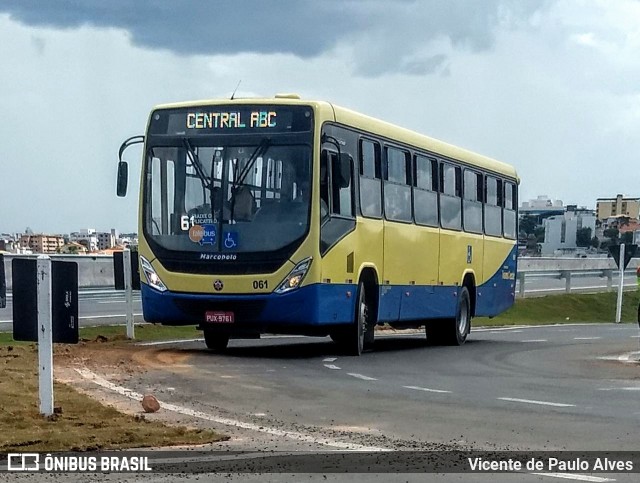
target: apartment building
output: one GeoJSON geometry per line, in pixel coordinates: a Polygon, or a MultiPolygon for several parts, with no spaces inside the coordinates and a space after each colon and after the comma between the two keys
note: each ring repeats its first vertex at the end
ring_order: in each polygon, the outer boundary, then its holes
{"type": "Polygon", "coordinates": [[[601,222],[613,217],[623,216],[627,216],[632,219],[640,219],[640,198],[626,197],[619,193],[615,198],[598,198],[596,202],[596,213],[597,219],[601,222]]]}
{"type": "Polygon", "coordinates": [[[58,249],[64,245],[64,237],[57,235],[35,234],[25,234],[20,237],[20,247],[29,249],[34,253],[56,253],[58,249]]]}

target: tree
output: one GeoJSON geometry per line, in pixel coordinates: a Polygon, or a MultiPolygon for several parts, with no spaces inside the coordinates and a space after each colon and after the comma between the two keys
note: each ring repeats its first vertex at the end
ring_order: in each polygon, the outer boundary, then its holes
{"type": "Polygon", "coordinates": [[[594,236],[591,240],[590,245],[592,247],[598,249],[600,246],[600,242],[598,238],[594,236]]]}
{"type": "Polygon", "coordinates": [[[591,227],[584,227],[577,230],[576,237],[576,245],[579,247],[589,247],[591,243],[591,227]]]}
{"type": "Polygon", "coordinates": [[[537,221],[537,217],[530,215],[523,215],[519,221],[519,230],[527,235],[533,234],[535,230],[538,225],[537,221]]]}
{"type": "Polygon", "coordinates": [[[619,236],[619,230],[616,228],[608,228],[603,231],[603,235],[611,240],[616,240],[619,236]]]}
{"type": "Polygon", "coordinates": [[[623,233],[620,239],[620,243],[624,243],[626,245],[632,244],[633,242],[633,232],[629,232],[631,231],[623,233]]]}
{"type": "Polygon", "coordinates": [[[535,228],[534,233],[538,242],[540,243],[544,242],[545,236],[545,230],[544,226],[539,226],[535,228]]]}

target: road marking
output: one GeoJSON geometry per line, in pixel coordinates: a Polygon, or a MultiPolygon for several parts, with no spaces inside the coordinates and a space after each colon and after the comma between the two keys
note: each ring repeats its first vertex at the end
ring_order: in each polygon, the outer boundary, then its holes
{"type": "Polygon", "coordinates": [[[574,340],[597,340],[603,338],[601,337],[575,337],[574,340]]]}
{"type": "Polygon", "coordinates": [[[540,405],[544,405],[558,407],[575,407],[575,405],[571,404],[542,401],[524,399],[514,398],[501,397],[496,399],[505,401],[514,402],[518,402],[530,404],[540,405]]]}
{"type": "MultiPolygon", "coordinates": [[[[101,301],[95,302],[98,304],[123,304],[127,302],[124,300],[115,300],[113,301],[101,301]]],[[[141,302],[141,299],[135,300],[135,298],[132,302],[134,303],[141,302]]]]}
{"type": "Polygon", "coordinates": [[[520,342],[527,343],[546,342],[549,340],[545,339],[530,339],[528,340],[523,340],[520,342]]]}
{"type": "Polygon", "coordinates": [[[403,386],[404,388],[409,389],[427,392],[440,393],[451,393],[451,391],[435,389],[421,387],[415,386],[403,386]]]}
{"type": "Polygon", "coordinates": [[[194,342],[201,342],[205,340],[202,338],[197,338],[195,339],[189,339],[171,340],[165,341],[143,342],[137,343],[134,345],[141,346],[153,346],[171,344],[183,343],[194,342]]]}
{"type": "Polygon", "coordinates": [[[593,476],[576,474],[564,473],[530,473],[533,475],[551,477],[566,479],[584,481],[598,483],[612,482],[618,480],[608,478],[598,477],[593,476]]]}
{"type": "Polygon", "coordinates": [[[626,391],[640,391],[640,387],[620,387],[616,388],[601,388],[598,390],[609,391],[615,390],[626,391]]]}
{"type": "Polygon", "coordinates": [[[330,364],[324,364],[325,367],[329,369],[336,370],[340,370],[341,368],[337,366],[330,364]]]}
{"type": "MultiPolygon", "coordinates": [[[[333,447],[345,450],[358,451],[381,452],[394,451],[389,448],[363,445],[355,443],[350,443],[327,438],[313,436],[296,431],[289,431],[227,418],[177,405],[168,403],[163,401],[159,401],[161,407],[166,410],[229,426],[260,432],[303,442],[333,447]]],[[[75,369],[81,376],[99,386],[134,400],[141,401],[143,395],[125,387],[116,385],[87,369],[75,369]]]]}
{"type": "Polygon", "coordinates": [[[322,361],[325,362],[333,362],[338,359],[335,357],[329,357],[331,358],[326,358],[322,361]]]}
{"type": "MultiPolygon", "coordinates": [[[[124,317],[127,315],[125,314],[111,314],[109,315],[88,316],[80,316],[79,319],[84,320],[88,320],[106,318],[111,318],[124,317]]],[[[137,316],[141,316],[144,314],[140,313],[135,313],[132,315],[137,316]]]]}
{"type": "Polygon", "coordinates": [[[377,381],[378,379],[367,376],[361,374],[355,373],[346,373],[349,375],[356,378],[367,381],[377,381]]]}

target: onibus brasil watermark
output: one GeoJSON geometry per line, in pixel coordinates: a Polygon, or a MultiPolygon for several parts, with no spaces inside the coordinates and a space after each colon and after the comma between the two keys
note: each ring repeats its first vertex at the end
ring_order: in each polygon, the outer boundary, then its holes
{"type": "Polygon", "coordinates": [[[110,472],[150,472],[154,470],[149,464],[149,458],[145,456],[127,455],[92,456],[88,455],[60,455],[48,453],[44,454],[36,453],[7,453],[7,471],[12,472],[110,472]]]}

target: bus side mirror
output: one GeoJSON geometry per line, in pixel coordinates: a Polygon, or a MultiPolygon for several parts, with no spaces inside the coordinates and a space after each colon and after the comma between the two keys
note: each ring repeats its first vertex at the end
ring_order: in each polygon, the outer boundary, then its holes
{"type": "Polygon", "coordinates": [[[333,163],[332,169],[333,181],[338,186],[341,188],[345,188],[351,185],[351,172],[352,159],[350,155],[346,153],[342,153],[338,156],[332,157],[333,163]]]}
{"type": "Polygon", "coordinates": [[[117,196],[122,197],[126,196],[127,191],[128,177],[128,164],[124,161],[119,161],[118,165],[117,180],[117,196]]]}

